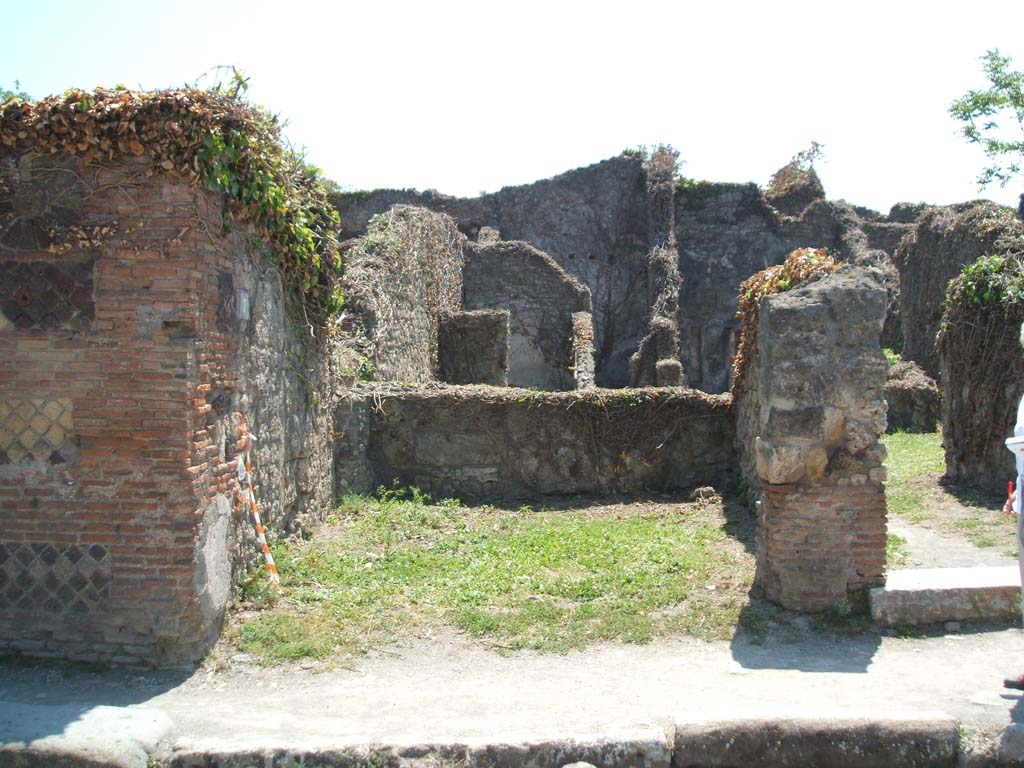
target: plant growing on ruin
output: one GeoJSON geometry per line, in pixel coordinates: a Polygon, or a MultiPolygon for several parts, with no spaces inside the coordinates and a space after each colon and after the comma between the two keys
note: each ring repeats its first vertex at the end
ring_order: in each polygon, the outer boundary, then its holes
{"type": "Polygon", "coordinates": [[[783,263],[758,272],[741,284],[737,317],[743,321],[739,346],[733,365],[733,394],[737,392],[742,383],[744,375],[757,348],[757,331],[761,299],[769,295],[784,292],[804,283],[811,282],[831,274],[838,270],[840,265],[824,249],[800,248],[791,252],[783,263]]]}
{"type": "Polygon", "coordinates": [[[670,145],[664,144],[659,144],[648,152],[645,152],[643,162],[645,172],[647,176],[649,185],[659,183],[672,181],[676,178],[680,166],[679,151],[670,145]]]}
{"type": "Polygon", "coordinates": [[[787,164],[778,170],[770,179],[766,194],[770,202],[789,197],[797,197],[805,204],[814,199],[824,197],[824,191],[814,169],[814,163],[824,157],[824,145],[812,140],[810,147],[796,153],[787,164]]]}
{"type": "Polygon", "coordinates": [[[1024,72],[1011,69],[1012,58],[999,54],[998,49],[992,49],[981,57],[983,71],[989,82],[988,88],[971,90],[953,102],[949,109],[950,114],[962,124],[961,131],[968,142],[981,146],[990,163],[977,177],[980,188],[997,181],[1002,187],[1021,172],[1021,165],[1024,158],[1024,72]]]}
{"type": "Polygon", "coordinates": [[[970,387],[970,398],[949,398],[944,407],[945,432],[953,437],[947,445],[947,471],[955,477],[962,460],[985,455],[990,446],[1001,444],[1002,439],[1012,428],[1012,406],[1019,395],[1022,369],[1018,336],[1024,317],[1024,262],[1019,254],[1011,251],[1003,254],[983,256],[968,266],[948,285],[943,316],[937,342],[946,369],[943,373],[944,386],[970,387]]]}
{"type": "Polygon", "coordinates": [[[951,281],[947,290],[946,306],[955,311],[957,307],[988,309],[1001,309],[1008,310],[1013,306],[1024,304],[1024,273],[1021,262],[1016,258],[1000,255],[982,256],[973,263],[966,266],[958,277],[951,281]]]}
{"type": "Polygon", "coordinates": [[[205,90],[189,88],[144,92],[121,89],[72,90],[34,102],[14,98],[0,105],[0,152],[66,153],[80,158],[87,164],[102,164],[123,157],[147,157],[155,168],[216,193],[222,199],[225,225],[235,220],[251,223],[263,239],[269,243],[289,287],[313,321],[324,322],[340,310],[342,301],[338,280],[341,265],[337,234],[338,215],[328,199],[318,170],[285,145],[278,117],[244,101],[247,80],[236,71],[229,87],[214,86],[205,90]]]}

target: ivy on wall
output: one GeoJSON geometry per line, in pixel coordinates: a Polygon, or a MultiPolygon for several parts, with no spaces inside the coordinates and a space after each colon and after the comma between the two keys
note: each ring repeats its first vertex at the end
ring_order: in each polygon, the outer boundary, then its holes
{"type": "Polygon", "coordinates": [[[34,102],[15,98],[0,105],[0,152],[64,153],[81,158],[87,164],[110,162],[123,157],[149,157],[154,167],[222,196],[225,225],[233,220],[250,222],[269,245],[294,296],[301,299],[311,321],[323,325],[341,309],[338,214],[329,201],[320,173],[284,144],[277,116],[242,99],[245,81],[236,77],[235,89],[180,89],[146,92],[119,89],[72,90],[34,102]]]}

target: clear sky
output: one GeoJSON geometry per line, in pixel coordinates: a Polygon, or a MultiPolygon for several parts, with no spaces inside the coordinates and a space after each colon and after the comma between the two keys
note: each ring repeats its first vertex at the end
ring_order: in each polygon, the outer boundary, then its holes
{"type": "Polygon", "coordinates": [[[75,86],[125,85],[150,89],[190,83],[216,65],[236,65],[251,76],[250,97],[288,120],[287,135],[344,188],[413,187],[466,196],[531,181],[601,160],[638,145],[671,144],[682,153],[684,175],[716,181],[768,181],[770,174],[815,140],[825,145],[825,159],[816,166],[829,196],[885,211],[898,200],[946,203],[984,197],[1015,206],[1024,183],[979,192],[975,180],[985,161],[979,149],[965,145],[946,109],[966,89],[985,86],[978,57],[992,47],[1014,57],[1015,68],[1024,68],[1024,1],[975,2],[727,2],[573,2],[518,0],[511,2],[404,2],[400,0],[348,2],[114,1],[7,0],[3,4],[4,42],[0,49],[0,84],[10,88],[16,78],[34,98],[75,86]]]}

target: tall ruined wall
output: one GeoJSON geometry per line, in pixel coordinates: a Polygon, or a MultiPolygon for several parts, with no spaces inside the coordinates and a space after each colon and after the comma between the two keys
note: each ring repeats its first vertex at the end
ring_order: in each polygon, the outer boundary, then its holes
{"type": "Polygon", "coordinates": [[[986,201],[929,209],[920,216],[914,229],[902,242],[896,254],[900,283],[900,308],[903,332],[902,356],[919,364],[930,377],[938,378],[940,374],[939,358],[935,343],[940,326],[948,283],[968,264],[985,255],[1006,252],[1007,240],[1018,236],[1022,230],[1021,223],[1012,210],[986,201]]]}
{"type": "Polygon", "coordinates": [[[666,147],[659,147],[646,162],[648,211],[648,239],[651,249],[648,255],[647,282],[647,303],[649,308],[646,333],[629,362],[630,386],[681,386],[684,382],[684,373],[679,358],[679,297],[682,280],[679,271],[679,257],[676,244],[674,192],[678,153],[666,147]]]}
{"type": "Polygon", "coordinates": [[[736,289],[742,281],[761,270],[781,263],[794,248],[825,248],[845,262],[881,269],[887,288],[886,340],[889,345],[899,344],[898,277],[891,261],[893,245],[911,226],[877,213],[825,199],[816,177],[811,183],[779,192],[774,199],[786,209],[776,211],[766,194],[753,184],[727,184],[682,180],[677,188],[675,222],[683,283],[680,298],[680,339],[682,360],[689,384],[711,393],[729,389],[732,358],[739,336],[736,289]]]}
{"type": "Polygon", "coordinates": [[[329,501],[332,488],[328,432],[332,411],[326,355],[303,344],[309,333],[286,319],[280,281],[251,247],[252,235],[243,229],[222,237],[221,207],[211,194],[155,172],[144,158],[97,167],[61,155],[7,156],[0,163],[0,576],[0,649],[45,656],[147,663],[181,662],[198,658],[215,638],[236,576],[251,552],[251,524],[237,497],[236,460],[242,420],[258,438],[253,463],[264,513],[271,529],[289,527],[329,501]]]}
{"type": "Polygon", "coordinates": [[[1016,228],[1016,234],[1005,232],[998,245],[1002,252],[980,258],[950,282],[938,345],[941,375],[943,440],[947,477],[956,483],[977,488],[993,495],[1004,495],[1007,481],[1016,476],[1013,456],[1005,447],[1004,440],[1013,434],[1019,400],[1024,392],[1024,353],[1020,346],[1020,331],[1024,316],[1024,229],[1016,228]]]}
{"type": "Polygon", "coordinates": [[[628,384],[628,361],[644,334],[648,311],[647,294],[648,213],[643,160],[639,155],[624,155],[528,185],[507,188],[476,198],[454,198],[431,192],[384,190],[343,194],[335,197],[345,234],[353,236],[363,233],[370,217],[397,203],[414,204],[451,215],[472,240],[483,226],[496,227],[504,239],[525,241],[551,256],[561,267],[591,291],[594,318],[597,383],[601,386],[619,387],[628,384]]]}
{"type": "Polygon", "coordinates": [[[430,491],[433,495],[473,499],[506,499],[548,495],[648,490],[668,490],[725,482],[735,468],[731,398],[675,389],[606,391],[540,392],[473,387],[425,386],[414,389],[387,388],[355,393],[339,407],[339,421],[352,424],[350,440],[341,446],[340,462],[352,470],[353,488],[364,490],[395,481],[430,491]]]}
{"type": "Polygon", "coordinates": [[[464,237],[450,217],[417,207],[397,205],[370,220],[365,236],[350,242],[345,253],[346,262],[343,283],[346,298],[345,327],[368,362],[375,379],[420,382],[438,380],[438,328],[440,315],[457,311],[461,308],[464,237]]]}
{"type": "Polygon", "coordinates": [[[887,315],[886,344],[899,345],[898,278],[889,261],[896,244],[917,214],[917,207],[900,205],[888,216],[825,199],[819,182],[775,195],[778,210],[756,185],[679,181],[673,195],[651,195],[643,156],[628,154],[538,182],[471,199],[455,198],[432,192],[384,190],[343,194],[335,197],[346,233],[353,236],[363,232],[370,217],[397,203],[420,205],[452,215],[465,235],[474,240],[482,227],[497,227],[506,239],[526,241],[547,253],[591,291],[594,315],[596,376],[599,386],[620,387],[630,382],[629,359],[641,351],[636,365],[661,359],[660,347],[677,345],[688,384],[709,392],[726,392],[740,323],[736,319],[736,286],[756,271],[779,263],[796,247],[826,247],[854,263],[875,265],[885,270],[890,307],[887,315]],[[650,258],[659,242],[655,221],[671,221],[679,257],[675,272],[680,277],[678,333],[652,315],[652,286],[664,286],[664,261],[650,258]],[[666,200],[672,201],[670,212],[658,207],[666,200]]]}
{"type": "Polygon", "coordinates": [[[590,292],[558,266],[552,258],[526,243],[500,241],[492,243],[471,243],[467,245],[463,282],[463,305],[466,310],[505,309],[509,310],[508,385],[546,390],[566,390],[574,388],[574,340],[573,313],[591,311],[590,292]]]}
{"type": "Polygon", "coordinates": [[[717,184],[683,181],[676,193],[676,233],[683,283],[680,298],[680,333],[682,362],[689,384],[706,391],[721,392],[729,389],[730,363],[739,332],[736,292],[738,285],[753,273],[781,262],[790,249],[788,240],[780,233],[777,218],[754,184],[717,184]]]}
{"type": "Polygon", "coordinates": [[[883,393],[887,366],[878,343],[885,312],[885,293],[878,271],[848,265],[833,275],[760,299],[755,344],[736,392],[737,440],[742,474],[753,495],[758,496],[757,581],[771,599],[796,610],[821,610],[848,598],[860,601],[866,588],[884,582],[885,538],[884,448],[878,441],[886,426],[883,393]]]}

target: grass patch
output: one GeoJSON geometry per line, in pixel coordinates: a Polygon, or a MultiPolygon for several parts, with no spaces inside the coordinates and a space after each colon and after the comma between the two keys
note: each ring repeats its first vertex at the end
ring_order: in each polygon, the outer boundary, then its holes
{"type": "Polygon", "coordinates": [[[378,498],[351,497],[344,499],[333,519],[310,541],[279,543],[273,547],[283,586],[275,598],[257,583],[245,587],[246,608],[233,631],[239,648],[269,661],[324,657],[338,651],[359,652],[439,624],[451,626],[500,648],[565,651],[603,640],[644,643],[659,635],[682,633],[713,640],[732,636],[746,601],[753,570],[752,557],[727,532],[721,505],[648,503],[578,507],[560,510],[465,508],[450,500],[434,504],[424,494],[383,492],[378,498]]]}
{"type": "MultiPolygon", "coordinates": [[[[955,495],[940,482],[946,468],[940,433],[915,434],[899,432],[885,435],[882,441],[888,449],[888,480],[886,489],[888,512],[914,524],[924,524],[950,534],[955,534],[980,547],[1008,546],[1009,550],[1014,550],[1015,522],[1001,513],[1002,501],[960,489],[955,495]]],[[[887,540],[887,560],[891,565],[900,563],[888,559],[890,546],[887,540]]]]}
{"type": "Polygon", "coordinates": [[[889,453],[886,463],[888,474],[886,489],[888,511],[913,523],[935,518],[928,502],[930,488],[945,471],[945,461],[940,435],[936,433],[913,433],[897,432],[882,436],[882,441],[889,453]]]}
{"type": "Polygon", "coordinates": [[[904,537],[889,533],[886,538],[886,562],[888,566],[897,566],[903,564],[907,559],[909,554],[906,548],[907,541],[904,537]]]}

